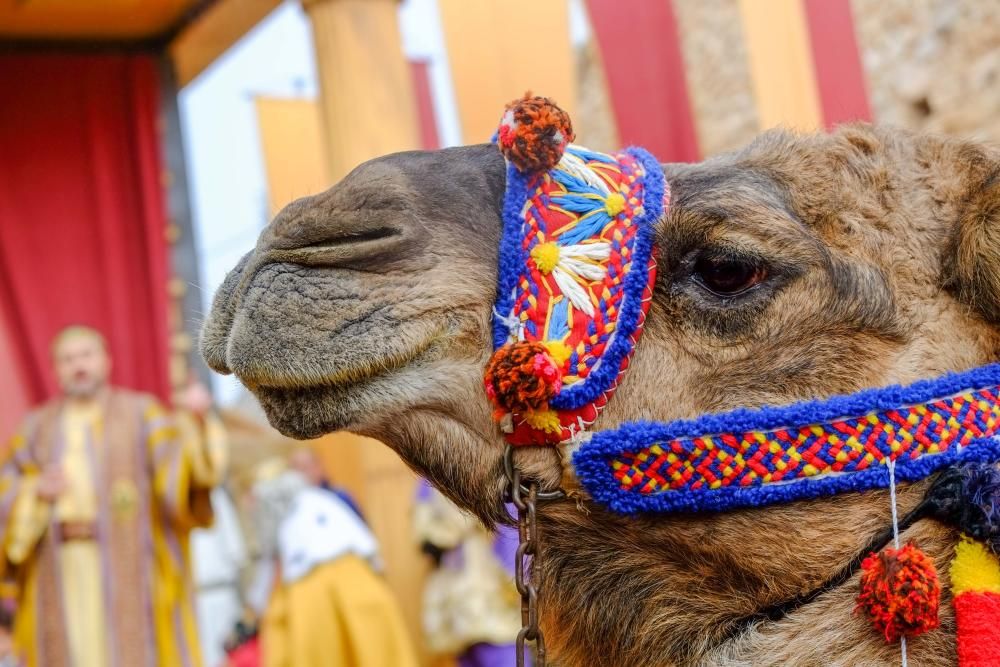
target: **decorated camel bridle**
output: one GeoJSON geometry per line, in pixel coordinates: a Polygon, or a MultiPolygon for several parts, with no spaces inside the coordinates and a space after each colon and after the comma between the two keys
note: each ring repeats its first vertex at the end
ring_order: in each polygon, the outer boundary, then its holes
{"type": "Polygon", "coordinates": [[[535,503],[562,497],[561,491],[542,492],[534,482],[523,482],[512,458],[515,447],[569,445],[577,478],[595,501],[621,515],[716,512],[889,487],[894,524],[833,579],[812,593],[762,613],[762,618],[776,618],[862,570],[858,606],[887,641],[900,643],[906,664],[905,639],[937,627],[940,588],[934,563],[912,542],[901,546],[898,532],[920,518],[933,517],[953,525],[963,533],[949,570],[960,666],[1000,665],[1000,476],[1000,363],[921,382],[774,408],[746,409],[670,423],[637,422],[591,434],[587,431],[615,391],[641,334],[655,279],[654,226],[669,206],[670,192],[659,164],[648,152],[634,147],[611,156],[576,146],[568,115],[547,99],[527,95],[507,106],[495,139],[507,162],[497,300],[494,310],[494,353],[486,368],[485,387],[508,445],[504,460],[510,498],[517,507],[520,539],[515,582],[522,597],[522,630],[517,639],[518,665],[523,663],[525,641],[534,643],[537,667],[545,664],[544,638],[538,626],[538,541],[535,503]],[[895,496],[897,481],[918,481],[941,471],[918,509],[897,518],[895,496]]]}

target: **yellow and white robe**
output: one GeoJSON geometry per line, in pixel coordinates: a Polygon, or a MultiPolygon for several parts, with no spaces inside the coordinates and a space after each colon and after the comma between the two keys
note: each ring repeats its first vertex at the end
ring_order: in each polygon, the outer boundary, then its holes
{"type": "Polygon", "coordinates": [[[223,471],[225,452],[221,425],[209,418],[203,426],[189,415],[170,416],[152,397],[115,388],[93,404],[81,406],[54,400],[30,415],[5,452],[5,462],[0,472],[0,539],[3,567],[20,584],[15,621],[15,643],[29,667],[201,667],[188,562],[188,535],[192,528],[212,523],[209,493],[223,471]],[[54,504],[41,501],[36,495],[37,478],[48,462],[62,462],[69,488],[54,504]],[[62,542],[58,528],[62,522],[94,522],[96,539],[62,542]]]}

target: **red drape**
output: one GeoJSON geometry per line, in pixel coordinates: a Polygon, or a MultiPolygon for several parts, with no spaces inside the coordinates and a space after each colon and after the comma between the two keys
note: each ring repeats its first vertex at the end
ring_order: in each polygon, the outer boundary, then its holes
{"type": "Polygon", "coordinates": [[[166,397],[168,392],[167,262],[166,223],[157,130],[159,78],[155,59],[144,55],[84,55],[0,54],[0,312],[6,347],[20,368],[6,375],[0,387],[0,400],[16,400],[13,393],[34,403],[53,394],[57,388],[48,362],[51,336],[67,324],[80,323],[96,327],[107,336],[113,358],[113,382],[166,397]]]}
{"type": "Polygon", "coordinates": [[[586,0],[591,22],[601,53],[613,111],[617,122],[619,138],[622,144],[643,146],[662,162],[691,162],[699,159],[699,148],[688,92],[676,21],[671,0],[586,0]]]}
{"type": "Polygon", "coordinates": [[[826,127],[831,128],[840,123],[858,120],[870,121],[872,117],[865,84],[865,77],[857,42],[849,0],[805,0],[804,5],[820,101],[826,127]]]}
{"type": "Polygon", "coordinates": [[[25,391],[26,385],[22,376],[20,364],[16,354],[10,334],[11,328],[5,325],[4,312],[0,308],[0,368],[3,374],[0,384],[0,447],[4,444],[14,431],[17,423],[30,406],[29,402],[30,398],[25,391]]]}

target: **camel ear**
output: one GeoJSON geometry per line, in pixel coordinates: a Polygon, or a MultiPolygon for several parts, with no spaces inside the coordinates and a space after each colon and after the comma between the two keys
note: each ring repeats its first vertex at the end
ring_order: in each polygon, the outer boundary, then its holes
{"type": "Polygon", "coordinates": [[[958,219],[944,262],[945,285],[954,290],[960,300],[971,306],[990,322],[1000,323],[1000,161],[993,159],[988,160],[980,152],[969,166],[969,184],[957,207],[958,219]]]}

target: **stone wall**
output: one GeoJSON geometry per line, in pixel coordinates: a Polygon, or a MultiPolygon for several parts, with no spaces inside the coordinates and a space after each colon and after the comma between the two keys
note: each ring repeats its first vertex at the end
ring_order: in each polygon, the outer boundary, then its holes
{"type": "Polygon", "coordinates": [[[699,145],[702,155],[708,156],[741,147],[750,141],[758,132],[758,122],[739,10],[738,0],[674,0],[673,5],[680,35],[689,94],[698,135],[699,145]]]}
{"type": "Polygon", "coordinates": [[[1000,141],[1000,2],[993,0],[851,0],[855,27],[868,86],[870,103],[876,120],[913,129],[970,137],[983,140],[1000,141]]]}

